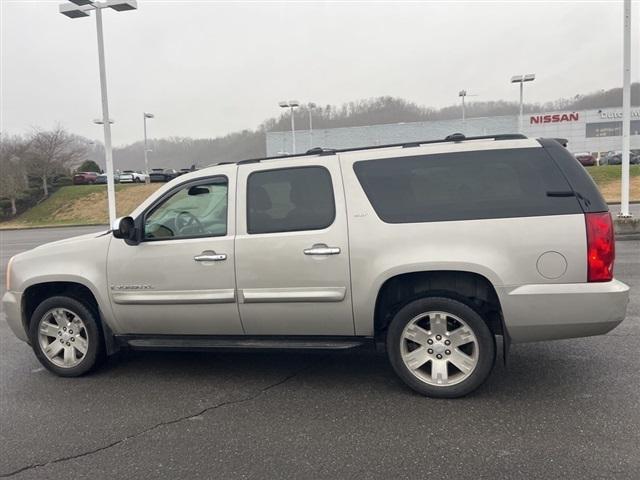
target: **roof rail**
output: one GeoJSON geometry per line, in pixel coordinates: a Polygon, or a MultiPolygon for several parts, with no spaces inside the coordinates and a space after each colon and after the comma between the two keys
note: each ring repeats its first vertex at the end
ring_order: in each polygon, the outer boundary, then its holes
{"type": "Polygon", "coordinates": [[[244,164],[257,163],[266,160],[271,160],[291,158],[315,155],[333,155],[337,153],[343,153],[356,151],[377,149],[399,147],[405,148],[414,147],[418,147],[423,145],[450,142],[458,143],[458,142],[474,140],[510,140],[525,139],[529,138],[522,134],[502,134],[466,137],[463,133],[453,133],[444,139],[420,141],[358,147],[352,147],[340,149],[327,148],[323,147],[315,147],[308,150],[304,153],[296,154],[287,154],[242,160],[235,162],[221,162],[225,164],[228,163],[244,164]]]}

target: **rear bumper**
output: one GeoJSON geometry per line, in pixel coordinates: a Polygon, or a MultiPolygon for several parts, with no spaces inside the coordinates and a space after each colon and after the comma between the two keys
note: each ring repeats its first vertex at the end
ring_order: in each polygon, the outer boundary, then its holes
{"type": "Polygon", "coordinates": [[[2,305],[9,327],[18,338],[23,341],[28,342],[28,339],[22,319],[22,293],[7,291],[2,298],[2,305]]]}
{"type": "Polygon", "coordinates": [[[511,340],[515,343],[589,336],[604,334],[616,327],[625,318],[629,295],[629,286],[615,279],[611,282],[595,283],[553,284],[538,284],[497,288],[498,294],[502,307],[505,323],[511,340]]]}

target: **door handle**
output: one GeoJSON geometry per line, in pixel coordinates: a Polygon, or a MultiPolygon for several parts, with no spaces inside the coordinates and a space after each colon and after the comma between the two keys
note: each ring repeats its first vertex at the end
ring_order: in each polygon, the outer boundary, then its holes
{"type": "Polygon", "coordinates": [[[335,255],[340,253],[341,249],[338,247],[330,247],[325,244],[315,244],[310,248],[304,249],[303,251],[305,255],[335,255]]]}
{"type": "Polygon", "coordinates": [[[219,254],[218,255],[215,251],[207,250],[200,254],[193,257],[194,261],[201,262],[218,261],[222,261],[227,259],[227,255],[223,253],[219,254]]]}

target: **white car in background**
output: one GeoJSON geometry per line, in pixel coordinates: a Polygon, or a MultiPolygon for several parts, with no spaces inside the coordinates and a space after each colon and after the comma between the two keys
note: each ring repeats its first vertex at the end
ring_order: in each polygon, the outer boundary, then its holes
{"type": "Polygon", "coordinates": [[[140,171],[124,170],[120,176],[120,183],[145,183],[148,177],[148,174],[140,171]]]}

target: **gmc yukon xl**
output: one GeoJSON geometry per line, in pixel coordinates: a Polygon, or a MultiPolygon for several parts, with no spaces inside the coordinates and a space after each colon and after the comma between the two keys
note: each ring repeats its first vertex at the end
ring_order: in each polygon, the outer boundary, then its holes
{"type": "Polygon", "coordinates": [[[13,333],[30,344],[43,366],[61,376],[81,376],[118,348],[159,349],[291,348],[340,349],[371,343],[384,348],[396,373],[410,387],[426,396],[457,397],[471,392],[488,377],[496,357],[496,336],[502,336],[505,353],[509,344],[606,334],[625,318],[629,287],[613,277],[615,247],[612,220],[606,205],[591,178],[573,156],[554,139],[531,139],[518,135],[467,138],[456,133],[445,140],[342,150],[314,148],[305,154],[223,163],[178,177],[154,193],[128,216],[117,220],[111,231],[62,240],[17,255],[9,261],[4,308],[13,333]]]}

